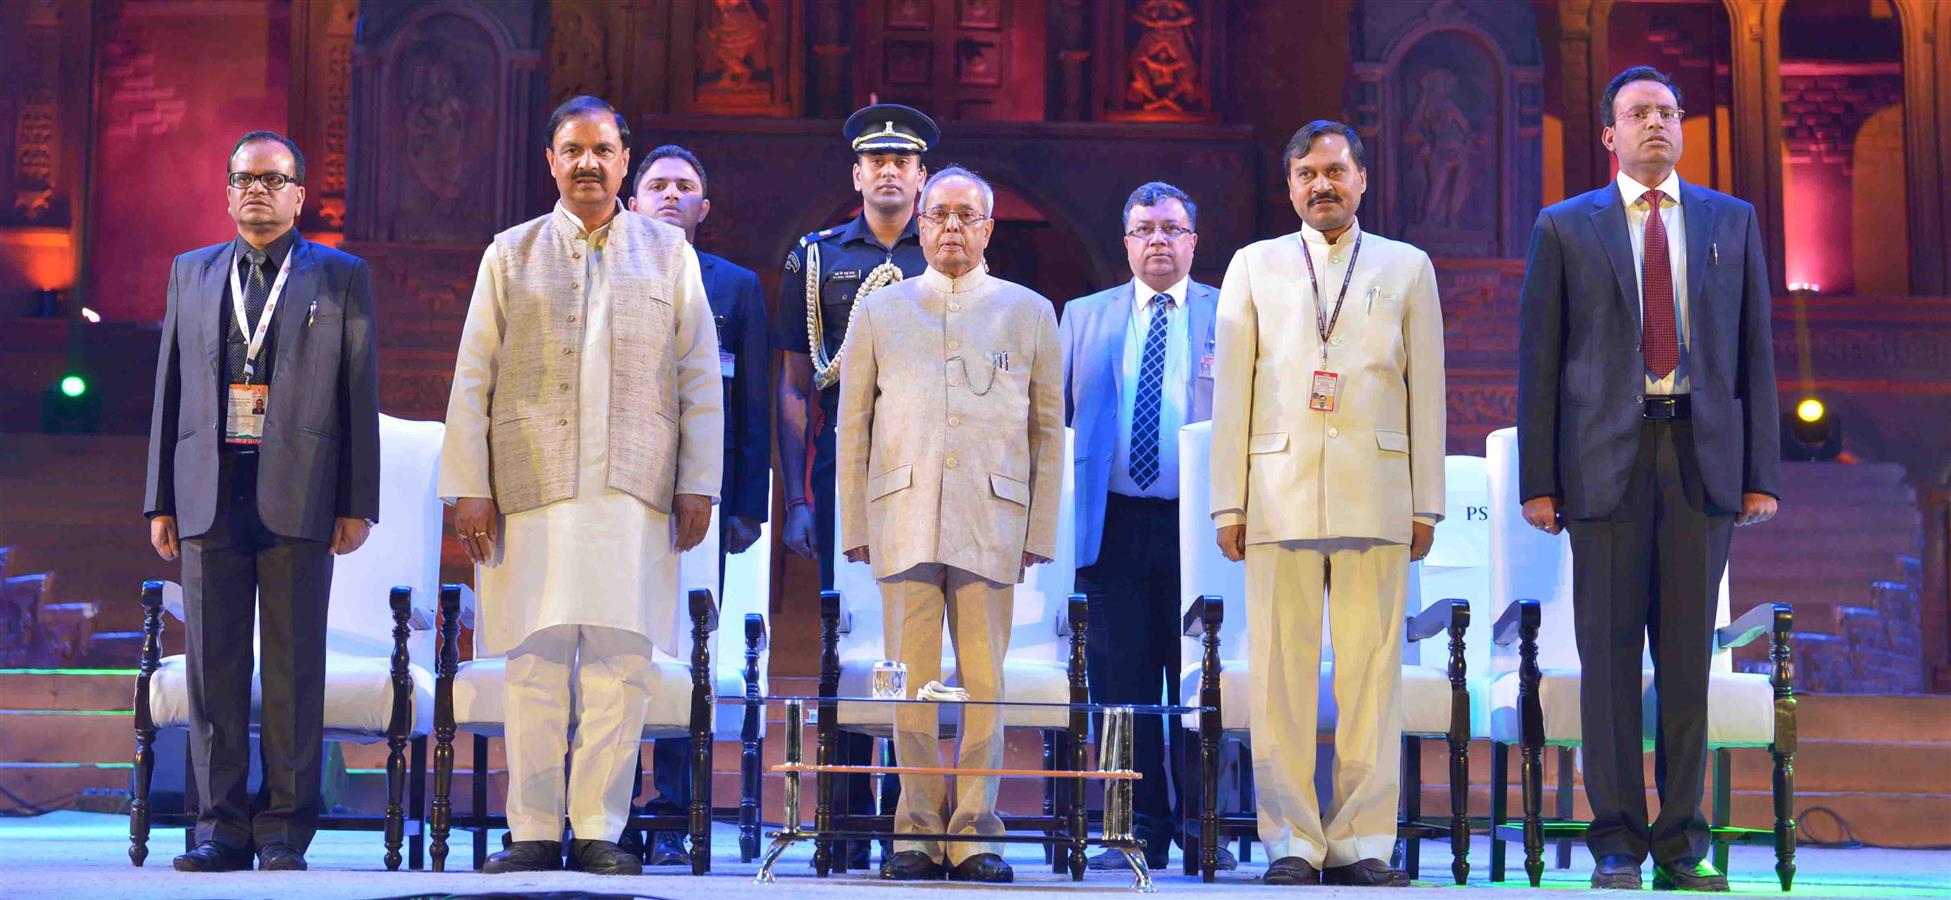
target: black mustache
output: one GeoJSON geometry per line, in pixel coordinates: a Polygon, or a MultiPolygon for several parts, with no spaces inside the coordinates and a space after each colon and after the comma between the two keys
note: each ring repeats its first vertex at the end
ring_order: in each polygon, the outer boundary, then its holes
{"type": "Polygon", "coordinates": [[[1338,194],[1320,194],[1310,198],[1310,205],[1320,202],[1327,201],[1332,201],[1339,202],[1340,198],[1338,194]]]}
{"type": "Polygon", "coordinates": [[[589,178],[601,180],[603,174],[599,171],[580,171],[574,174],[574,178],[578,180],[589,178]]]}

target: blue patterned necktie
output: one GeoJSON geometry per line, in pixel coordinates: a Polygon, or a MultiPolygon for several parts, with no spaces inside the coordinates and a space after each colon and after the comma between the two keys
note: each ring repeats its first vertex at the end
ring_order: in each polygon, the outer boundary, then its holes
{"type": "Polygon", "coordinates": [[[1162,401],[1162,385],[1168,340],[1168,312],[1171,300],[1167,294],[1155,294],[1150,303],[1151,315],[1139,367],[1139,379],[1134,405],[1129,468],[1132,481],[1142,489],[1149,488],[1160,475],[1160,424],[1162,401]]]}

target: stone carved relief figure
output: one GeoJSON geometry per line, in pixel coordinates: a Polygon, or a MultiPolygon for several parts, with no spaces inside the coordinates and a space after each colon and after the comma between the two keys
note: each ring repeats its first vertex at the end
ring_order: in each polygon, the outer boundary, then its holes
{"type": "Polygon", "coordinates": [[[1197,100],[1199,72],[1194,54],[1192,28],[1196,20],[1191,7],[1183,0],[1142,0],[1130,16],[1143,29],[1131,51],[1128,67],[1127,103],[1147,111],[1183,111],[1197,100]]]}
{"type": "Polygon", "coordinates": [[[1468,201],[1472,184],[1471,152],[1484,142],[1481,136],[1473,136],[1474,126],[1452,98],[1459,79],[1446,69],[1432,69],[1418,79],[1419,96],[1409,118],[1406,141],[1422,164],[1424,181],[1419,223],[1445,228],[1456,228],[1464,204],[1468,201]]]}
{"type": "Polygon", "coordinates": [[[452,64],[438,58],[413,63],[407,77],[406,142],[409,167],[418,182],[442,202],[461,198],[465,171],[466,107],[460,73],[452,64]]]}
{"type": "Polygon", "coordinates": [[[705,30],[706,41],[720,62],[719,85],[728,88],[744,88],[752,84],[755,71],[763,66],[763,49],[768,26],[762,14],[750,0],[713,0],[705,30]]]}

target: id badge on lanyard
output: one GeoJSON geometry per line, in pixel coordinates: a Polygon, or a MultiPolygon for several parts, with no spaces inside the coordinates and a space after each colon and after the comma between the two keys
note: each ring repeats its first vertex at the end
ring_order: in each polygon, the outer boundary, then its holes
{"type": "Polygon", "coordinates": [[[268,408],[268,385],[255,383],[256,362],[264,347],[270,326],[291,269],[295,249],[287,255],[274,281],[255,329],[250,328],[241,282],[234,256],[230,267],[229,282],[234,316],[240,332],[248,336],[244,369],[244,383],[226,385],[224,433],[226,443],[237,445],[258,445],[263,441],[265,419],[268,408]]]}
{"type": "Polygon", "coordinates": [[[1324,307],[1310,248],[1303,241],[1302,254],[1307,266],[1314,292],[1317,332],[1320,344],[1322,368],[1312,372],[1308,404],[1310,410],[1328,413],[1334,412],[1338,409],[1339,373],[1327,367],[1330,342],[1343,307],[1361,247],[1362,235],[1358,233],[1353,246],[1348,267],[1331,315],[1324,307]]]}

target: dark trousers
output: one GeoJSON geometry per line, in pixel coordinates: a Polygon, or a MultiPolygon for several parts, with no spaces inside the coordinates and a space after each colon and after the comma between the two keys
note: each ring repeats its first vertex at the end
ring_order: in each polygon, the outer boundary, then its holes
{"type": "Polygon", "coordinates": [[[1581,701],[1586,788],[1594,816],[1586,841],[1595,857],[1615,855],[1673,863],[1704,858],[1710,834],[1699,809],[1705,777],[1709,669],[1720,579],[1728,558],[1733,513],[1706,504],[1689,420],[1643,422],[1638,452],[1622,502],[1607,518],[1569,522],[1574,559],[1574,621],[1581,666],[1581,701]],[[1659,816],[1649,824],[1642,758],[1642,650],[1651,645],[1658,724],[1655,734],[1656,782],[1661,800],[1659,816]]]}
{"type": "MultiPolygon", "coordinates": [[[[1180,586],[1178,501],[1129,497],[1111,492],[1107,497],[1103,534],[1097,562],[1076,571],[1076,589],[1087,595],[1089,607],[1086,648],[1091,701],[1097,703],[1158,704],[1163,695],[1176,705],[1180,696],[1180,586]]],[[[1134,724],[1134,765],[1143,777],[1136,782],[1133,800],[1135,835],[1145,842],[1149,865],[1164,866],[1174,830],[1173,791],[1166,775],[1165,723],[1160,716],[1136,716],[1134,724]]],[[[1181,728],[1173,727],[1175,741],[1183,740],[1181,728]]]]}
{"type": "Polygon", "coordinates": [[[257,455],[223,451],[218,482],[223,491],[210,532],[181,542],[186,619],[190,744],[200,806],[196,834],[198,841],[215,841],[240,850],[281,842],[303,852],[314,835],[320,810],[326,615],[333,561],[328,543],[277,536],[264,527],[257,514],[257,455]],[[254,611],[261,617],[262,677],[259,732],[262,782],[254,800],[247,799],[253,660],[252,637],[254,611]]]}

